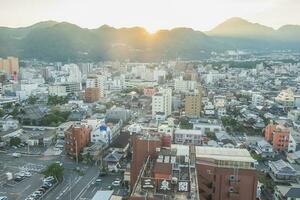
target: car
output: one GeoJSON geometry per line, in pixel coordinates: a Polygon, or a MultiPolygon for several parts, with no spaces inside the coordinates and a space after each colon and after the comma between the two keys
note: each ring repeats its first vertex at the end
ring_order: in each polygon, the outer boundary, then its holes
{"type": "Polygon", "coordinates": [[[53,184],[49,182],[46,182],[42,185],[46,185],[48,188],[52,187],[53,184]]]}
{"type": "Polygon", "coordinates": [[[6,196],[0,196],[0,200],[8,200],[8,197],[6,196]]]}
{"type": "Polygon", "coordinates": [[[37,190],[40,191],[43,193],[47,192],[46,191],[46,189],[42,187],[41,187],[37,190]]]}
{"type": "Polygon", "coordinates": [[[14,180],[14,181],[19,182],[23,180],[24,178],[20,176],[16,176],[14,180]]]}
{"type": "Polygon", "coordinates": [[[52,176],[50,176],[43,179],[44,184],[45,182],[54,183],[55,181],[54,177],[52,176]]]}
{"type": "Polygon", "coordinates": [[[103,177],[107,175],[107,173],[105,172],[100,172],[99,175],[99,177],[103,177]]]}
{"type": "Polygon", "coordinates": [[[33,193],[34,194],[35,194],[39,196],[42,196],[43,194],[43,192],[42,192],[38,190],[33,193]]]}
{"type": "Polygon", "coordinates": [[[63,166],[63,163],[59,161],[57,161],[54,163],[61,165],[59,166],[63,166]]]}
{"type": "Polygon", "coordinates": [[[117,187],[121,185],[121,181],[120,180],[116,180],[112,182],[112,186],[117,187]]]}
{"type": "Polygon", "coordinates": [[[106,189],[111,190],[113,189],[112,186],[107,186],[109,187],[106,189]]]}
{"type": "Polygon", "coordinates": [[[24,172],[25,177],[31,177],[33,175],[31,173],[27,171],[28,172],[24,172]]]}

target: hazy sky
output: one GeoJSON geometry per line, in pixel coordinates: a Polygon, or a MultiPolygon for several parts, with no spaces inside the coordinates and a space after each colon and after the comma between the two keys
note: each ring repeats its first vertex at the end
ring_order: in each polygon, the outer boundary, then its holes
{"type": "Polygon", "coordinates": [[[252,22],[256,22],[277,28],[284,24],[300,24],[300,0],[0,0],[0,26],[7,26],[12,27],[27,26],[40,21],[50,20],[63,21],[74,23],[82,27],[93,28],[106,24],[116,27],[142,26],[151,32],[161,29],[167,29],[181,26],[190,27],[195,29],[204,31],[210,29],[219,23],[230,17],[242,17],[252,22]]]}

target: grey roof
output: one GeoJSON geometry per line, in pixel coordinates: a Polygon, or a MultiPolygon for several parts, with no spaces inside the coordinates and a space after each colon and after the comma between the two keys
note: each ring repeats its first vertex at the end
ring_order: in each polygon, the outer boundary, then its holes
{"type": "Polygon", "coordinates": [[[117,162],[121,160],[119,159],[121,159],[123,155],[115,151],[110,153],[104,158],[104,161],[109,162],[117,162]]]}
{"type": "Polygon", "coordinates": [[[286,186],[277,186],[277,190],[280,191],[280,192],[283,196],[287,198],[287,197],[294,198],[300,198],[300,185],[296,184],[298,185],[286,186]]]}
{"type": "Polygon", "coordinates": [[[271,168],[274,173],[289,174],[289,175],[292,174],[296,174],[297,172],[290,164],[286,162],[281,159],[281,160],[270,162],[272,163],[269,163],[270,168],[271,168]]]}
{"type": "Polygon", "coordinates": [[[271,144],[264,140],[261,140],[257,142],[257,145],[262,148],[263,148],[267,147],[272,148],[271,144]]]}

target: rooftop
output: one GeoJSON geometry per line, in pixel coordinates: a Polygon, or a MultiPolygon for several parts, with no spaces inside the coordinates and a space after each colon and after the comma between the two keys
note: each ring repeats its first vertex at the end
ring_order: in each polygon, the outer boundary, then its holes
{"type": "Polygon", "coordinates": [[[196,146],[196,158],[206,158],[223,161],[233,161],[250,162],[254,162],[254,159],[253,159],[248,151],[249,150],[243,149],[221,148],[216,147],[212,147],[196,146]]]}

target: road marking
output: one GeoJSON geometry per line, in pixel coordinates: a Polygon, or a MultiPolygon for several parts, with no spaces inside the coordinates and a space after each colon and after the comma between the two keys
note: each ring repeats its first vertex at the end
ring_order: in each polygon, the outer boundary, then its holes
{"type": "Polygon", "coordinates": [[[74,200],[76,200],[81,196],[85,189],[87,189],[87,188],[92,182],[96,180],[97,177],[93,177],[95,178],[91,179],[91,181],[87,184],[86,185],[80,192],[76,197],[74,200]]]}

